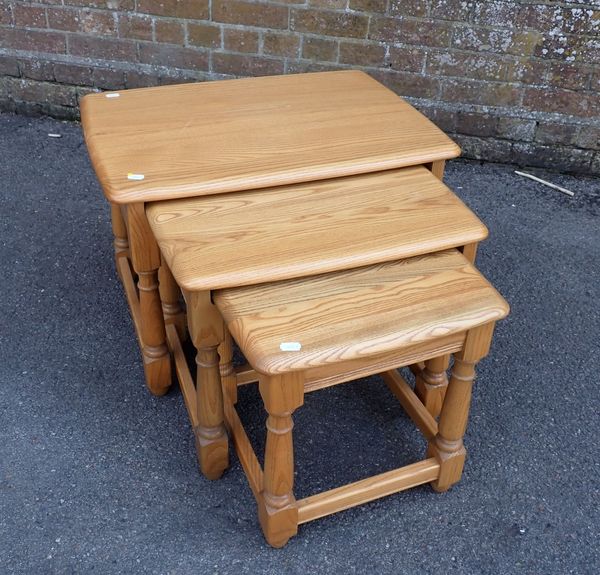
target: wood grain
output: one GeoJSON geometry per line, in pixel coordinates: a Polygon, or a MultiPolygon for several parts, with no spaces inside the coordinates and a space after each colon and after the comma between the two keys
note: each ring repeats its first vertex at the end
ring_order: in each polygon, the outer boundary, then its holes
{"type": "Polygon", "coordinates": [[[376,171],[449,159],[459,155],[460,149],[442,131],[406,102],[364,73],[357,70],[254,78],[120,91],[118,97],[107,98],[105,94],[90,94],[81,99],[81,114],[86,142],[94,168],[107,197],[114,203],[143,202],[251,189],[376,171]],[[144,180],[128,180],[128,173],[143,174],[144,180]]]}
{"type": "Polygon", "coordinates": [[[420,255],[483,240],[487,235],[487,228],[449,189],[424,167],[413,167],[405,169],[254,191],[154,203],[147,206],[146,213],[163,255],[180,286],[189,290],[218,289],[310,275],[420,255]]]}
{"type": "Polygon", "coordinates": [[[298,506],[298,523],[304,523],[334,513],[432,481],[439,476],[440,465],[435,458],[430,458],[423,461],[377,475],[334,489],[308,497],[297,502],[298,506]]]}
{"type": "Polygon", "coordinates": [[[293,370],[304,370],[363,357],[370,357],[426,342],[500,319],[509,313],[507,303],[480,273],[455,249],[436,254],[307,278],[214,292],[213,298],[243,354],[258,372],[275,374],[293,370]],[[300,342],[300,351],[281,351],[281,342],[300,342]]]}

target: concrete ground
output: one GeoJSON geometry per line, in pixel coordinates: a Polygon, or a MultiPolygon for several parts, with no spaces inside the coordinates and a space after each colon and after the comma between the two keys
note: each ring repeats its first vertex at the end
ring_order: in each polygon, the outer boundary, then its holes
{"type": "MultiPolygon", "coordinates": [[[[462,162],[449,164],[447,181],[490,228],[490,237],[480,249],[479,267],[513,306],[511,316],[499,325],[491,354],[480,366],[466,441],[469,456],[462,482],[444,495],[423,486],[301,527],[298,535],[282,550],[267,548],[258,526],[253,498],[236,457],[221,481],[209,482],[198,474],[191,430],[177,385],[166,397],[154,398],[145,391],[140,357],[122,290],[113,267],[109,212],[89,163],[79,125],[0,114],[0,254],[2,297],[0,301],[0,573],[132,573],[183,574],[382,573],[599,574],[599,451],[598,433],[600,353],[600,180],[545,174],[547,178],[576,191],[574,199],[519,177],[507,166],[462,162]]],[[[297,493],[300,497],[414,461],[423,454],[423,443],[387,389],[376,377],[312,394],[296,416],[297,493]]],[[[241,396],[242,414],[259,443],[264,416],[255,391],[247,388],[241,396]]]]}

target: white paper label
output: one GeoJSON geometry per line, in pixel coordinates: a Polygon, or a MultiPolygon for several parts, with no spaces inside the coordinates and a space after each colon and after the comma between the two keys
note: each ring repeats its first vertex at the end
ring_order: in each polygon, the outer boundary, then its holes
{"type": "Polygon", "coordinates": [[[302,347],[300,342],[282,342],[280,345],[280,350],[283,351],[300,351],[302,347]]]}

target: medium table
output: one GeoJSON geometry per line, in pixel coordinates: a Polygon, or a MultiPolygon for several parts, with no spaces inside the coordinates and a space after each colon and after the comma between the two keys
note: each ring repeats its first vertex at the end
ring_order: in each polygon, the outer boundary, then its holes
{"type": "MultiPolygon", "coordinates": [[[[213,291],[348,270],[459,248],[465,253],[487,236],[487,230],[475,215],[437,178],[426,168],[419,166],[274,188],[150,203],[146,209],[149,225],[163,255],[186,299],[190,337],[197,351],[197,381],[195,387],[175,327],[166,327],[186,405],[195,434],[200,467],[208,478],[218,478],[224,469],[227,441],[223,423],[225,417],[241,461],[249,478],[257,476],[257,462],[234,407],[237,397],[237,386],[259,380],[255,372],[245,372],[244,378],[222,377],[219,368],[219,349],[228,333],[212,297],[213,291]]],[[[311,391],[373,373],[375,368],[384,373],[398,365],[396,354],[382,354],[376,361],[351,358],[341,370],[339,364],[311,370],[304,385],[305,391],[311,391]]],[[[418,381],[428,384],[427,373],[436,385],[427,391],[422,407],[431,423],[441,405],[447,382],[444,349],[438,347],[423,366],[414,366],[418,381]]],[[[276,320],[280,324],[289,322],[289,339],[294,343],[294,322],[286,314],[276,320]]],[[[406,400],[415,406],[419,401],[405,385],[406,400]]],[[[424,355],[421,347],[414,361],[424,355]]],[[[396,381],[397,375],[390,374],[388,380],[396,381]]]]}

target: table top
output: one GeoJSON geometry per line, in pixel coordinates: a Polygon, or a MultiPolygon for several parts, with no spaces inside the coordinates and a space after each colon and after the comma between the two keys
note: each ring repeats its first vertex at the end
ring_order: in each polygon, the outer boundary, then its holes
{"type": "Polygon", "coordinates": [[[159,202],[147,204],[146,213],[153,232],[178,284],[189,291],[211,290],[312,275],[405,258],[481,241],[487,237],[487,229],[473,213],[438,179],[426,168],[418,166],[408,168],[258,190],[159,202]]]}
{"type": "Polygon", "coordinates": [[[213,298],[244,355],[255,369],[263,373],[275,374],[288,371],[301,370],[402,350],[437,337],[450,336],[504,317],[508,314],[508,304],[477,270],[456,249],[396,262],[391,262],[306,278],[214,292],[213,298]]]}
{"type": "Polygon", "coordinates": [[[335,71],[176,85],[87,95],[81,101],[81,116],[86,142],[94,168],[108,199],[115,203],[144,202],[252,189],[377,171],[449,159],[460,155],[459,147],[424,116],[399,97],[362,71],[335,71]]]}

